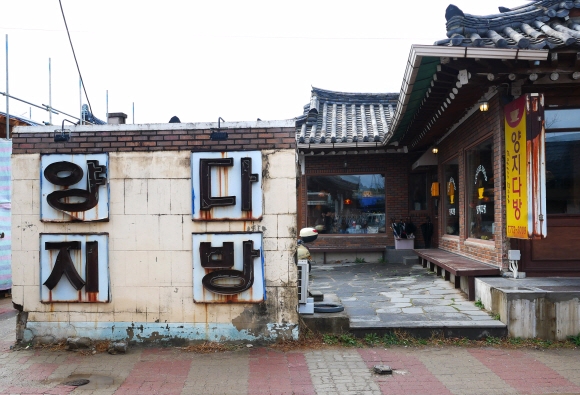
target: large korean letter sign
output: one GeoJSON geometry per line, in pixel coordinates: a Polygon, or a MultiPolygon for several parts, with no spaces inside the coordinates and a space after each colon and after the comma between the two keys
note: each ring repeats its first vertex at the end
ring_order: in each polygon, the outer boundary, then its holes
{"type": "Polygon", "coordinates": [[[504,110],[505,116],[505,156],[507,237],[524,239],[545,237],[547,232],[545,193],[545,138],[543,100],[543,96],[539,94],[525,94],[506,106],[504,110]]]}
{"type": "Polygon", "coordinates": [[[192,206],[193,220],[197,221],[220,220],[260,220],[262,216],[262,189],[261,185],[262,161],[261,151],[251,151],[241,152],[214,152],[192,153],[191,159],[192,179],[192,206]]]}
{"type": "Polygon", "coordinates": [[[46,222],[100,221],[109,219],[109,186],[107,174],[108,170],[108,153],[100,154],[85,154],[67,155],[57,154],[41,156],[41,221],[46,222]]]}
{"type": "MultiPolygon", "coordinates": [[[[262,243],[262,233],[227,233],[193,234],[193,271],[194,301],[199,303],[260,302],[265,299],[264,266],[262,243]]],[[[261,151],[248,151],[246,152],[214,152],[192,153],[191,159],[192,177],[192,209],[194,221],[260,220],[262,216],[262,189],[261,185],[262,161],[261,151]]]]}
{"type": "Polygon", "coordinates": [[[41,301],[46,303],[55,302],[110,302],[110,294],[108,260],[108,234],[40,234],[40,267],[41,301]]]}
{"type": "Polygon", "coordinates": [[[193,277],[194,299],[196,303],[262,302],[265,298],[264,261],[262,243],[262,233],[231,233],[193,234],[193,277]]]}

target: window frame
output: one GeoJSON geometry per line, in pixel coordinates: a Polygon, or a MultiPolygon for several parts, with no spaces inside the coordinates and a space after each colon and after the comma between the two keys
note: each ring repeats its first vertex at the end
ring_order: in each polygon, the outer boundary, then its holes
{"type": "Polygon", "coordinates": [[[469,167],[469,152],[473,150],[477,147],[488,141],[491,141],[491,169],[494,170],[493,179],[494,179],[493,186],[494,193],[492,217],[494,219],[492,223],[495,223],[495,214],[498,208],[498,202],[495,195],[495,191],[496,177],[501,176],[495,173],[496,149],[495,145],[496,143],[494,136],[492,134],[488,134],[463,149],[462,155],[463,167],[463,178],[462,180],[464,184],[463,203],[463,216],[464,234],[463,239],[466,241],[475,241],[479,243],[494,243],[498,238],[495,231],[491,232],[494,238],[483,239],[476,237],[471,237],[470,216],[470,190],[469,186],[471,182],[469,179],[471,170],[469,167]]]}
{"type": "MultiPolygon", "coordinates": [[[[308,182],[310,177],[326,177],[347,176],[370,175],[377,175],[382,177],[384,192],[385,196],[383,210],[384,208],[385,224],[385,233],[372,233],[348,234],[349,237],[386,237],[389,233],[389,220],[387,217],[387,185],[386,180],[387,176],[386,172],[362,172],[357,171],[352,173],[348,172],[342,172],[338,173],[332,172],[325,172],[305,174],[304,177],[304,186],[303,190],[304,206],[305,208],[302,216],[303,220],[301,221],[303,226],[308,227],[309,212],[308,211],[308,182]]],[[[318,236],[321,237],[343,237],[347,234],[341,233],[323,233],[318,236]]]]}
{"type": "MultiPolygon", "coordinates": [[[[465,188],[463,184],[465,182],[460,178],[461,172],[461,168],[462,156],[459,152],[456,156],[450,158],[441,164],[442,178],[443,181],[440,185],[440,197],[441,213],[440,215],[442,227],[442,237],[446,237],[459,238],[461,235],[461,225],[465,216],[461,209],[462,196],[463,188],[465,188]],[[456,193],[456,200],[455,200],[457,220],[457,234],[450,234],[446,232],[448,215],[447,200],[448,195],[447,194],[448,182],[446,178],[446,168],[452,161],[456,161],[457,169],[457,182],[455,191],[456,193]]],[[[465,210],[465,205],[463,205],[463,209],[465,210]]]]}
{"type": "MultiPolygon", "coordinates": [[[[545,127],[545,133],[546,139],[545,143],[546,147],[545,148],[546,166],[548,161],[547,152],[547,143],[548,133],[557,133],[580,132],[580,121],[577,127],[550,128],[546,124],[545,127]]],[[[544,120],[546,121],[547,118],[546,113],[551,111],[572,110],[577,110],[580,114],[580,106],[562,107],[558,106],[556,107],[552,107],[546,106],[544,112],[544,120]]],[[[580,213],[547,213],[549,218],[576,218],[580,217],[580,213]]],[[[546,184],[546,194],[548,189],[546,184]]],[[[546,172],[548,169],[546,168],[546,172]]]]}

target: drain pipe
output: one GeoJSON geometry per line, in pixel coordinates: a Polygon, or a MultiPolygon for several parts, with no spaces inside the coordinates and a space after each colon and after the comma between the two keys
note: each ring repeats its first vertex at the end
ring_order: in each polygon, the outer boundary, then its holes
{"type": "Polygon", "coordinates": [[[521,259],[521,254],[520,250],[508,250],[509,269],[512,271],[514,279],[523,278],[525,277],[525,273],[521,272],[522,273],[518,273],[518,263],[521,259]]]}

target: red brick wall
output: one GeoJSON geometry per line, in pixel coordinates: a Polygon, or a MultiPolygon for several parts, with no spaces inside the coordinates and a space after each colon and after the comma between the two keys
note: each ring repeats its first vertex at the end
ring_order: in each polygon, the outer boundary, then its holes
{"type": "MultiPolygon", "coordinates": [[[[286,149],[295,148],[295,128],[221,129],[228,134],[228,141],[210,141],[211,129],[171,130],[125,130],[121,127],[110,131],[86,131],[72,132],[70,141],[65,143],[55,143],[53,129],[49,132],[41,132],[27,133],[25,129],[20,129],[12,136],[13,146],[13,154],[48,153],[84,153],[105,152],[138,151],[203,150],[208,151],[286,149]]],[[[82,128],[91,130],[89,126],[82,128]]]]}
{"type": "Polygon", "coordinates": [[[405,154],[364,154],[359,155],[335,155],[305,156],[305,175],[300,177],[299,198],[299,217],[298,221],[300,229],[306,226],[306,220],[307,200],[306,177],[310,175],[349,174],[385,174],[386,202],[386,216],[387,226],[386,233],[380,234],[348,235],[320,235],[313,245],[320,246],[394,246],[394,238],[389,226],[391,217],[399,219],[408,217],[409,213],[408,192],[408,176],[410,167],[409,156],[405,154]],[[343,166],[346,161],[347,167],[343,166]]]}
{"type": "MultiPolygon", "coordinates": [[[[439,145],[438,159],[440,166],[440,179],[443,180],[442,163],[459,155],[459,177],[461,181],[459,185],[458,197],[460,221],[460,236],[439,236],[439,248],[453,252],[498,266],[505,267],[507,250],[508,249],[505,235],[504,176],[503,154],[504,150],[503,139],[503,108],[499,102],[498,95],[490,100],[490,110],[486,112],[477,111],[439,145]],[[468,149],[493,136],[494,148],[494,169],[495,233],[493,242],[468,238],[466,218],[466,198],[465,183],[466,159],[465,154],[468,149]]],[[[444,229],[439,225],[439,234],[444,235],[444,229]]]]}

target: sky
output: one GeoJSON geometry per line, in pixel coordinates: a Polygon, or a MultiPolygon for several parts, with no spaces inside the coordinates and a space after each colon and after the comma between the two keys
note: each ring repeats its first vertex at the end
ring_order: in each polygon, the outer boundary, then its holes
{"type": "MultiPolygon", "coordinates": [[[[80,94],[78,74],[58,0],[0,0],[0,38],[3,43],[0,55],[0,91],[6,92],[6,35],[8,35],[9,94],[37,105],[48,104],[51,97],[53,108],[78,117],[81,104],[90,103],[93,113],[102,120],[106,119],[108,90],[108,112],[126,112],[128,123],[167,123],[172,116],[178,116],[182,122],[216,122],[220,117],[227,121],[284,120],[299,116],[310,99],[311,87],[348,92],[399,92],[411,44],[430,44],[446,37],[444,14],[450,0],[416,0],[408,1],[378,0],[208,1],[188,0],[141,1],[127,0],[61,0],[62,5],[88,97],[80,94]],[[49,95],[49,58],[51,66],[51,95],[49,95]]],[[[525,4],[527,0],[493,0],[482,2],[455,0],[454,4],[470,15],[487,15],[497,13],[497,6],[513,7],[525,4]]],[[[48,112],[10,99],[10,113],[42,123],[50,120],[48,112]]],[[[6,111],[6,98],[0,94],[0,111],[6,111]]],[[[63,115],[53,115],[51,123],[60,125],[63,115]]]]}

